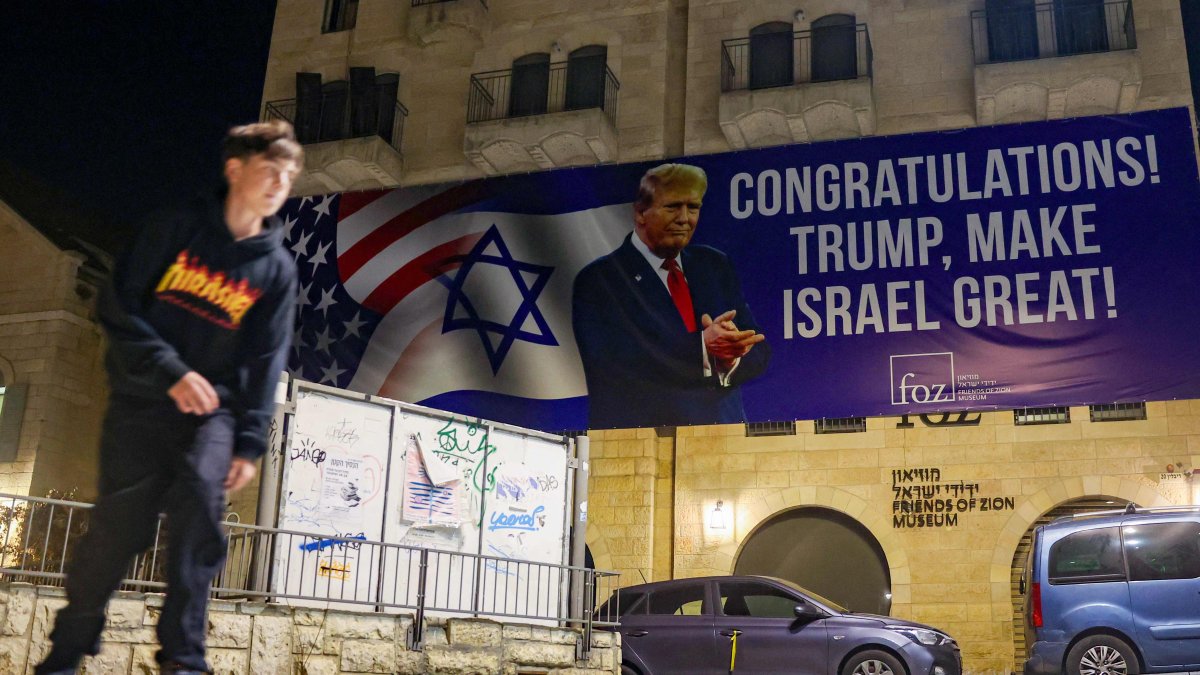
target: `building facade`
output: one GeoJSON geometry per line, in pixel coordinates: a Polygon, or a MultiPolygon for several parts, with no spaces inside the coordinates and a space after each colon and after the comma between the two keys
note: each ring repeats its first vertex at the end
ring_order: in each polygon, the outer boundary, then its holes
{"type": "MultiPolygon", "coordinates": [[[[309,152],[298,194],[418,185],[577,165],[638,161],[778,145],[1193,106],[1179,0],[1012,1],[1000,0],[642,0],[635,2],[431,0],[279,0],[264,93],[264,116],[293,120],[309,152]]],[[[1051,517],[1086,508],[1196,504],[1193,470],[1200,462],[1200,401],[1153,401],[1131,406],[1090,407],[799,422],[770,429],[739,425],[591,432],[591,475],[587,540],[598,567],[622,571],[626,582],[762,570],[763,537],[793,515],[816,514],[853,522],[879,557],[883,611],[937,625],[960,640],[969,673],[1020,670],[1023,651],[1014,593],[1031,527],[1051,517]]],[[[767,550],[800,555],[784,542],[766,542],[767,550]]]]}

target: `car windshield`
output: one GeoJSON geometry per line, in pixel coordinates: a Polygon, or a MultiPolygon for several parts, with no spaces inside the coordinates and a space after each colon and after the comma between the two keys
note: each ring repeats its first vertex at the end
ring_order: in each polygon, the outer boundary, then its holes
{"type": "Polygon", "coordinates": [[[850,613],[850,610],[826,598],[785,579],[781,579],[772,577],[773,580],[785,585],[789,588],[813,599],[823,605],[840,613],[850,613]]]}

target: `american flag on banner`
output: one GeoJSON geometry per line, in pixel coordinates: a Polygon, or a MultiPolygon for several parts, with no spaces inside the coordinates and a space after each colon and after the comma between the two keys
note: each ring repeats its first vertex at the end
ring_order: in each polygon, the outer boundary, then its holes
{"type": "Polygon", "coordinates": [[[290,371],[302,379],[503,422],[552,431],[586,428],[586,385],[571,326],[571,290],[575,275],[585,264],[615,249],[632,227],[631,204],[601,204],[579,210],[562,208],[561,200],[538,200],[537,213],[521,208],[519,181],[491,180],[461,184],[327,195],[291,199],[279,213],[286,227],[285,244],[297,261],[300,287],[290,371]]]}

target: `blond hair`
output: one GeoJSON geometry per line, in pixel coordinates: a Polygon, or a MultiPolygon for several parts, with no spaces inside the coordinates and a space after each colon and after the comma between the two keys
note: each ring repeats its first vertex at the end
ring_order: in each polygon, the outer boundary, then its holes
{"type": "Polygon", "coordinates": [[[655,167],[647,171],[641,179],[637,197],[634,203],[635,211],[640,212],[645,210],[653,203],[655,195],[665,189],[696,189],[702,196],[707,190],[707,176],[703,169],[697,166],[679,163],[667,163],[655,167]]]}

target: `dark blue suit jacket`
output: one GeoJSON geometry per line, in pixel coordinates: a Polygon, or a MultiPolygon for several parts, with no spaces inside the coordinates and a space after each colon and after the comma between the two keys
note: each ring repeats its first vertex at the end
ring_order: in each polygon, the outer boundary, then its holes
{"type": "MultiPolygon", "coordinates": [[[[701,332],[689,333],[661,279],[631,242],[630,234],[619,248],[584,267],[574,281],[573,325],[586,376],[589,407],[589,428],[620,428],[744,422],[745,418],[739,384],[763,373],[771,354],[767,342],[758,343],[740,362],[729,387],[721,387],[716,376],[703,377],[701,332]]],[[[738,310],[734,321],[739,328],[760,330],[742,295],[740,283],[725,254],[708,246],[692,245],[681,251],[682,267],[690,289],[698,328],[703,313],[715,317],[730,309],[738,310]]]]}

